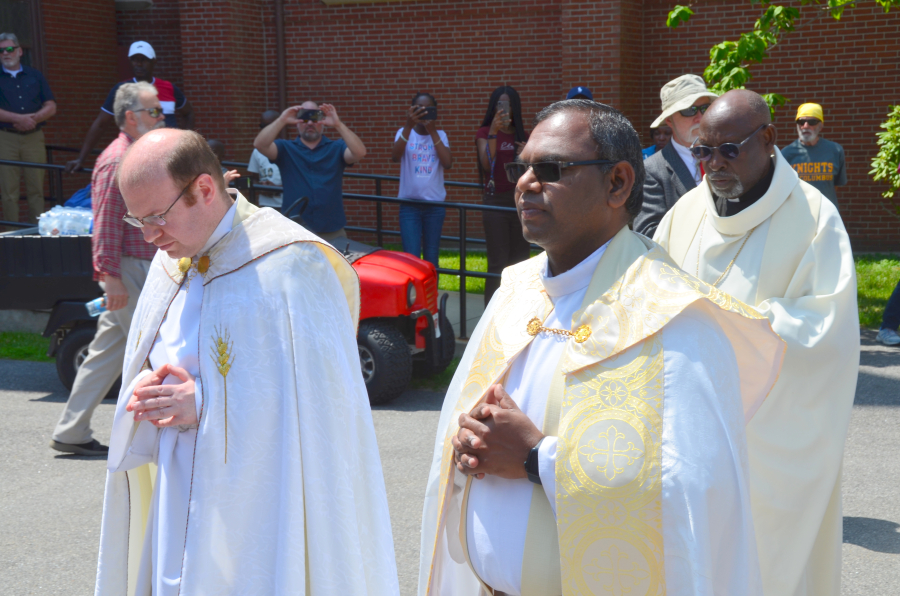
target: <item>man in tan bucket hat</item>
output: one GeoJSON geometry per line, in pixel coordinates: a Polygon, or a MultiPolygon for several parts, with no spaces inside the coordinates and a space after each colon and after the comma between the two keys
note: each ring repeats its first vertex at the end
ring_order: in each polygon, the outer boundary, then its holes
{"type": "Polygon", "coordinates": [[[662,114],[651,124],[651,129],[666,123],[673,131],[671,142],[644,162],[646,174],[643,191],[644,197],[642,209],[634,221],[634,231],[652,237],[660,220],[682,195],[697,186],[702,178],[702,172],[699,164],[690,153],[689,148],[696,136],[703,115],[717,95],[707,88],[702,78],[696,75],[689,74],[680,76],[663,86],[660,93],[662,114]]]}

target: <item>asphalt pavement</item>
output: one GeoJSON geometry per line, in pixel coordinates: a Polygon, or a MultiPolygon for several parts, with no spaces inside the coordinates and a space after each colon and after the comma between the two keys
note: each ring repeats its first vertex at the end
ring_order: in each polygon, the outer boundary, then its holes
{"type": "MultiPolygon", "coordinates": [[[[0,456],[0,595],[92,595],[97,557],[105,466],[102,459],[62,455],[48,448],[49,438],[67,397],[52,364],[0,360],[0,434],[5,448],[0,456]]],[[[900,505],[898,486],[900,475],[900,349],[885,348],[873,342],[874,333],[864,331],[862,367],[844,460],[844,501],[843,596],[889,596],[900,592],[900,505]]],[[[412,596],[416,592],[422,502],[442,396],[428,391],[410,391],[388,405],[373,410],[388,493],[402,596],[412,596]]],[[[96,436],[105,443],[110,431],[114,405],[105,401],[95,412],[93,423],[96,436]]]]}

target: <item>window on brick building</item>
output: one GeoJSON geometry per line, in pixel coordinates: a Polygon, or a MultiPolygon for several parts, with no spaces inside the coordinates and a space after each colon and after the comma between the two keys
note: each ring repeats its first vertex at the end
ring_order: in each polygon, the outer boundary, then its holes
{"type": "Polygon", "coordinates": [[[39,70],[44,70],[43,60],[41,26],[41,20],[38,0],[0,0],[0,32],[12,33],[16,35],[23,50],[22,62],[39,70]]]}

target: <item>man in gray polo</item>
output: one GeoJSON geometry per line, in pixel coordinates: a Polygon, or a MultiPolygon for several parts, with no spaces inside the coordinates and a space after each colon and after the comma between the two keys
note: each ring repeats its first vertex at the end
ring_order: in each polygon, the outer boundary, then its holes
{"type": "Polygon", "coordinates": [[[838,207],[838,200],[835,186],[847,185],[844,148],[837,143],[824,138],[821,134],[824,127],[824,118],[822,106],[814,103],[804,103],[798,107],[796,119],[798,138],[782,150],[782,154],[801,179],[812,185],[838,207]]]}
{"type": "Polygon", "coordinates": [[[681,196],[698,185],[703,175],[699,162],[691,155],[689,148],[697,136],[702,116],[718,95],[708,90],[702,78],[696,75],[689,74],[680,76],[664,85],[660,93],[662,113],[651,125],[652,129],[664,124],[672,129],[671,142],[644,161],[646,174],[643,191],[643,205],[633,224],[633,230],[651,238],[664,215],[672,208],[681,196]]]}

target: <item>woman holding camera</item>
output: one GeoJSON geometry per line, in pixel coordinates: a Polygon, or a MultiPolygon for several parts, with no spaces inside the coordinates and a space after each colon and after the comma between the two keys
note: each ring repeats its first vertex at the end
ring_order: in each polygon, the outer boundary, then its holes
{"type": "Polygon", "coordinates": [[[417,92],[407,112],[405,125],[396,133],[392,151],[392,161],[400,163],[400,179],[399,198],[412,199],[422,201],[421,205],[401,204],[399,214],[400,228],[403,251],[419,257],[424,252],[423,258],[438,267],[439,246],[446,209],[429,203],[444,201],[446,196],[444,185],[444,171],[453,167],[447,134],[437,128],[437,102],[431,94],[417,92]]]}
{"type": "MultiPolygon", "coordinates": [[[[484,184],[483,203],[490,206],[515,207],[515,184],[507,180],[504,164],[514,161],[516,156],[523,149],[527,139],[523,124],[520,97],[512,87],[504,86],[496,88],[492,93],[484,120],[476,135],[477,153],[484,184]]],[[[523,238],[521,224],[516,212],[484,211],[483,220],[487,250],[488,272],[500,274],[505,267],[522,261],[530,257],[530,244],[523,238]]],[[[500,278],[487,278],[485,282],[485,305],[500,286],[500,278]]]]}

